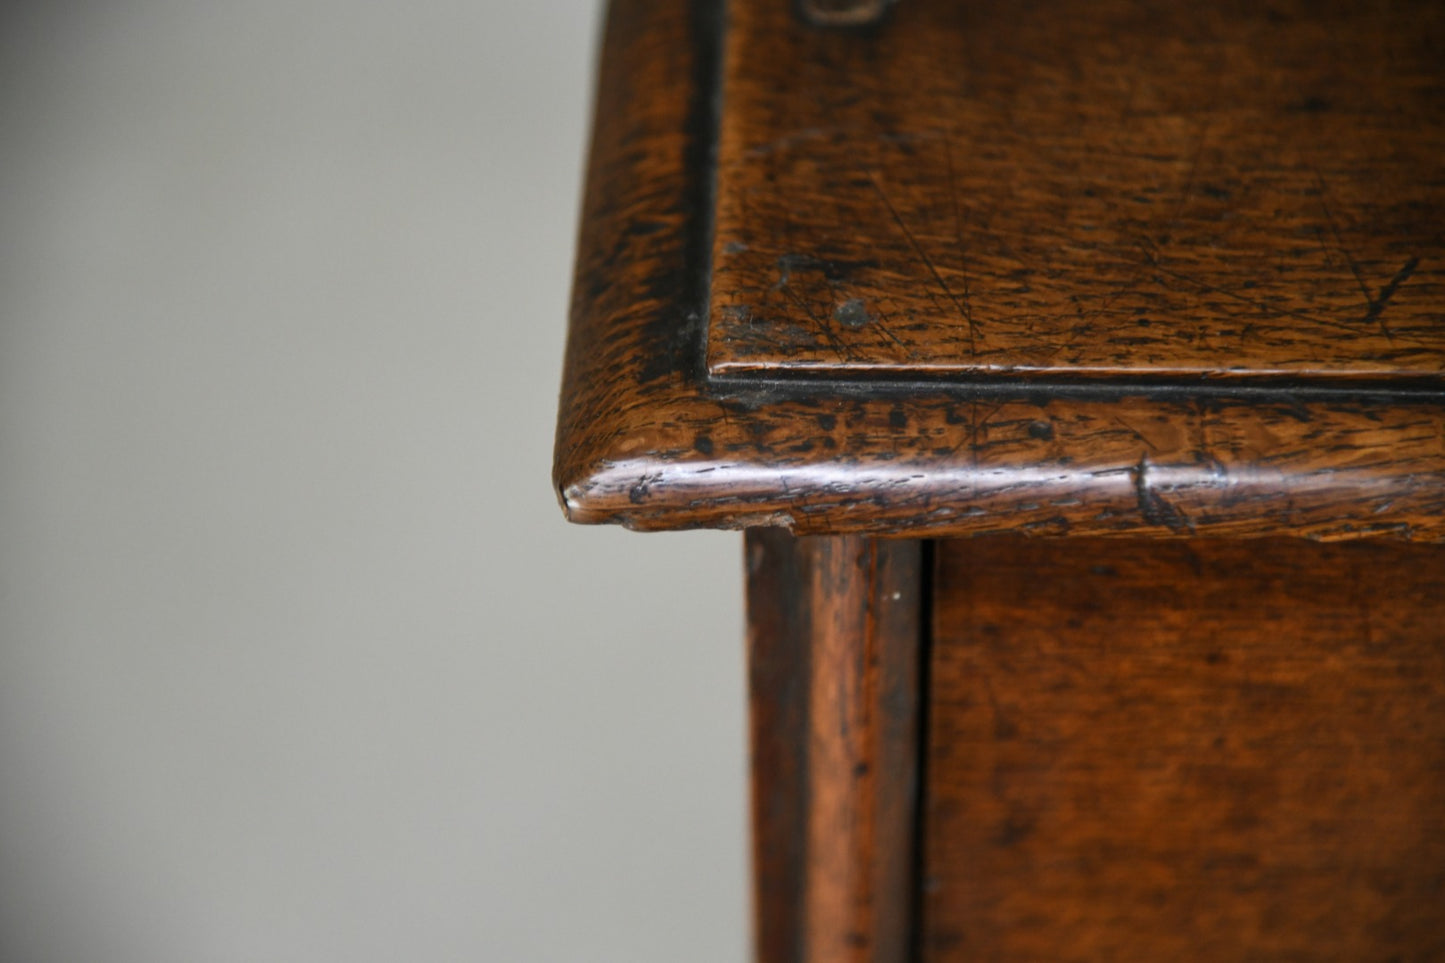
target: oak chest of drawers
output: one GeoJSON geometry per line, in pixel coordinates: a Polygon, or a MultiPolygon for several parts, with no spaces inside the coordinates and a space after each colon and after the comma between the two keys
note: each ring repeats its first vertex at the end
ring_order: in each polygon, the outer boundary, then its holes
{"type": "Polygon", "coordinates": [[[569,518],[641,528],[744,528],[750,633],[757,950],[762,961],[1445,960],[1445,134],[1445,5],[1438,3],[903,0],[612,0],[605,39],[561,408],[555,482],[569,518]]]}

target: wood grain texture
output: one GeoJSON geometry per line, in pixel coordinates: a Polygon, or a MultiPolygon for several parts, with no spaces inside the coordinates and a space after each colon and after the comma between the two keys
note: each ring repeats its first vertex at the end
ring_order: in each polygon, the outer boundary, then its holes
{"type": "Polygon", "coordinates": [[[1081,540],[1065,545],[1019,538],[945,542],[937,547],[927,792],[924,961],[1271,960],[1445,960],[1445,554],[1439,547],[1359,542],[1327,546],[1292,540],[1166,542],[1081,540]]]}
{"type": "Polygon", "coordinates": [[[766,528],[747,535],[754,825],[755,906],[757,957],[763,963],[899,963],[909,958],[914,894],[913,836],[916,793],[918,668],[921,634],[921,544],[850,536],[798,538],[766,528]]]}
{"type": "MultiPolygon", "coordinates": [[[[1302,535],[1323,540],[1376,534],[1430,541],[1445,538],[1445,399],[1439,391],[1324,391],[1294,382],[1226,389],[1195,381],[1149,387],[867,381],[794,382],[711,376],[704,357],[709,291],[722,11],[715,3],[614,0],[608,15],[559,418],[554,481],[567,516],[578,522],[614,522],[641,529],[775,525],[800,533],[870,533],[935,536],[1018,531],[1059,535],[1302,535]]],[[[1389,301],[1395,312],[1411,286],[1427,281],[1425,262],[1389,301]]],[[[782,215],[754,226],[759,236],[791,232],[782,215]]],[[[730,15],[744,20],[755,0],[735,0],[730,15]]],[[[831,37],[866,43],[869,35],[822,30],[831,37]]],[[[899,4],[887,23],[898,22],[915,3],[899,4]]]]}
{"type": "Polygon", "coordinates": [[[726,37],[708,350],[709,368],[719,374],[922,376],[1268,380],[1282,376],[1324,384],[1350,379],[1440,384],[1445,359],[1445,6],[1434,0],[1303,0],[1176,2],[1169,0],[909,0],[878,30],[865,33],[811,30],[774,0],[735,0],[726,37]]]}

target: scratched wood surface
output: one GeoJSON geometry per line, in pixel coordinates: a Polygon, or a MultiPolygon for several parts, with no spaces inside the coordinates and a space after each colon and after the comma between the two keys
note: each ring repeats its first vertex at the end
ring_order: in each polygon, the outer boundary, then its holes
{"type": "Polygon", "coordinates": [[[1359,542],[1324,546],[1295,540],[1161,542],[1080,540],[1067,545],[1009,538],[948,541],[937,545],[928,760],[922,958],[927,961],[1270,960],[1445,960],[1445,552],[1438,546],[1359,542]]]}
{"type": "Polygon", "coordinates": [[[1445,366],[1445,5],[1435,0],[1204,0],[1184,4],[1166,0],[908,0],[874,31],[819,30],[799,22],[779,0],[732,0],[725,43],[708,358],[713,373],[907,377],[950,373],[975,377],[1166,378],[1439,381],[1445,366]]]}
{"type": "MultiPolygon", "coordinates": [[[[1430,541],[1445,537],[1445,406],[1440,392],[1319,393],[1291,384],[1230,392],[1195,384],[1111,394],[1025,386],[883,385],[862,381],[785,383],[763,378],[715,379],[703,363],[710,264],[712,149],[718,129],[715,52],[724,36],[718,4],[613,0],[604,44],[557,433],[554,484],[569,519],[651,529],[774,525],[802,533],[968,534],[1016,531],[1054,535],[1133,534],[1152,536],[1293,534],[1326,540],[1376,534],[1430,541]]],[[[1424,262],[1389,303],[1423,278],[1424,262]]],[[[788,222],[780,217],[769,228],[785,233],[788,222]]]]}
{"type": "Polygon", "coordinates": [[[913,834],[916,803],[918,671],[922,633],[922,547],[920,542],[849,537],[795,538],[774,528],[750,531],[746,542],[753,786],[756,959],[761,963],[901,963],[910,958],[914,888],[913,834]]]}

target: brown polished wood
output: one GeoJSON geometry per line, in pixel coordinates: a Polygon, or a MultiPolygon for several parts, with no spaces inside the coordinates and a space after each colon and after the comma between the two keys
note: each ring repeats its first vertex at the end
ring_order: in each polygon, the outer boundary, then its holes
{"type": "Polygon", "coordinates": [[[607,16],[559,414],[553,485],[570,520],[645,529],[747,528],[757,945],[764,963],[927,960],[1445,960],[1445,4],[1428,0],[1095,0],[612,0],[607,16]]]}
{"type": "Polygon", "coordinates": [[[1441,385],[1445,336],[1445,5],[1435,0],[1275,0],[1260,2],[917,0],[899,5],[883,28],[866,33],[804,29],[774,0],[730,3],[723,78],[708,359],[715,374],[1025,377],[1138,382],[1171,378],[1334,384],[1351,379],[1441,385]]]}
{"type": "MultiPolygon", "coordinates": [[[[708,372],[704,345],[714,276],[710,240],[724,27],[720,4],[616,0],[610,8],[578,258],[553,478],[566,513],[577,522],[615,522],[639,529],[775,525],[800,533],[866,532],[937,536],[1021,531],[1061,534],[1231,535],[1297,534],[1325,540],[1381,534],[1424,541],[1445,538],[1445,410],[1438,387],[1329,390],[1274,373],[1252,385],[1227,387],[1195,378],[1140,385],[1123,376],[1098,377],[1083,385],[1028,380],[982,385],[974,380],[816,382],[756,377],[718,378],[708,372]]],[[[888,32],[944,0],[910,0],[870,33],[846,35],[859,65],[886,55],[888,32]]],[[[1389,297],[1392,312],[1435,289],[1433,253],[1389,297]]],[[[785,211],[748,229],[804,243],[785,211]]],[[[1339,331],[1336,350],[1375,359],[1376,324],[1363,342],[1339,331]]],[[[734,0],[727,12],[739,24],[775,5],[772,0],[734,0]]],[[[906,100],[909,90],[879,91],[860,65],[857,96],[906,100]]],[[[1192,323],[1192,302],[1166,300],[1175,330],[1192,323]]],[[[1390,256],[1399,217],[1373,221],[1390,256]]],[[[1441,305],[1435,296],[1405,328],[1416,332],[1422,310],[1440,327],[1441,305]]],[[[1105,328],[1074,327],[1074,343],[1108,339],[1105,328]]],[[[782,85],[780,99],[822,97],[816,91],[782,85]]],[[[809,257],[848,261],[825,244],[809,257]]],[[[1062,15],[1090,5],[1059,3],[1052,13],[1062,15]]],[[[782,31],[821,30],[785,19],[782,31]]],[[[761,58],[750,69],[775,72],[779,65],[761,58]]],[[[1414,220],[1404,236],[1413,245],[1422,229],[1414,220]]],[[[860,233],[860,250],[886,243],[860,233]]],[[[1320,241],[1312,235],[1299,241],[1317,253],[1320,241]]],[[[1203,237],[1198,258],[1213,249],[1203,237]]],[[[912,288],[900,277],[899,298],[912,288]]]]}
{"type": "Polygon", "coordinates": [[[922,959],[930,961],[1273,960],[1445,960],[1445,554],[1439,547],[1360,542],[1326,546],[1297,541],[1077,541],[1064,547],[1035,539],[983,539],[939,543],[937,554],[929,736],[922,959]]]}
{"type": "Polygon", "coordinates": [[[759,529],[747,535],[752,737],[756,940],[761,963],[902,963],[909,958],[913,929],[918,677],[921,638],[921,545],[915,542],[854,537],[797,539],[777,530],[759,529]]]}

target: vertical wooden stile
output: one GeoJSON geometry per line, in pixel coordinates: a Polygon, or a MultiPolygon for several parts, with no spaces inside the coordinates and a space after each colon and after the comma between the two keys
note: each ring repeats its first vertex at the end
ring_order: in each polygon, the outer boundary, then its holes
{"type": "Polygon", "coordinates": [[[754,530],[747,535],[757,933],[758,959],[764,963],[902,963],[908,956],[914,872],[912,861],[918,751],[918,678],[921,631],[922,542],[858,537],[799,538],[774,530],[754,530]]]}

